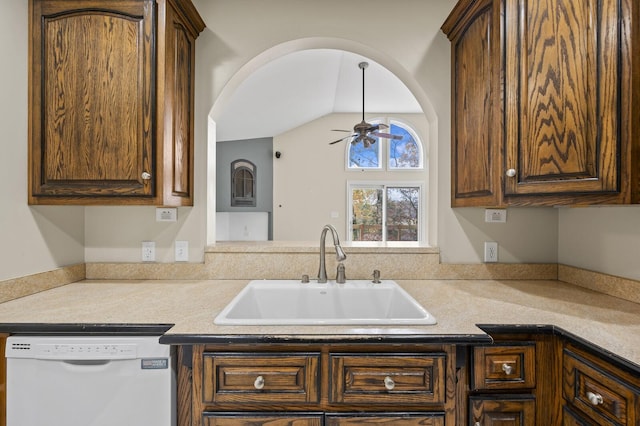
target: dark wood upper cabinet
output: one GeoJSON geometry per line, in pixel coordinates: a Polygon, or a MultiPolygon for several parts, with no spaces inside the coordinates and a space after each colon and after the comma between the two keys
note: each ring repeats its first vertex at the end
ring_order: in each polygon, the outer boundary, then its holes
{"type": "Polygon", "coordinates": [[[639,80],[638,43],[639,5],[631,0],[586,0],[582,2],[505,0],[461,1],[455,7],[442,28],[452,42],[452,206],[576,205],[636,203],[640,201],[640,144],[633,130],[639,118],[638,107],[639,80]]]}
{"type": "Polygon", "coordinates": [[[30,4],[29,175],[29,204],[110,204],[193,205],[193,98],[195,39],[204,28],[204,23],[189,0],[125,0],[121,1],[77,0],[31,0],[30,4]]]}

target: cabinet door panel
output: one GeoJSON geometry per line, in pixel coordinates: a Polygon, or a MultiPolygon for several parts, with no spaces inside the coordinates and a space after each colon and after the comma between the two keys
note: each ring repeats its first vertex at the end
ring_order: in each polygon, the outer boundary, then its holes
{"type": "Polygon", "coordinates": [[[498,205],[501,193],[499,186],[499,173],[501,166],[498,161],[501,141],[501,133],[498,118],[499,111],[497,87],[497,83],[500,72],[494,65],[499,49],[496,37],[497,30],[494,26],[499,24],[494,17],[494,9],[491,1],[483,1],[473,6],[477,8],[471,21],[465,21],[452,40],[452,63],[453,95],[452,124],[453,128],[452,153],[452,206],[456,207],[480,205],[498,205]]]}
{"type": "Polygon", "coordinates": [[[266,414],[264,415],[253,415],[233,414],[231,415],[208,413],[203,414],[203,426],[322,426],[322,416],[283,415],[266,414]]]}
{"type": "Polygon", "coordinates": [[[152,196],[154,189],[153,180],[143,178],[144,171],[153,175],[153,106],[152,99],[154,80],[151,72],[154,58],[153,44],[154,10],[152,2],[132,2],[119,4],[115,7],[96,7],[96,1],[77,1],[71,10],[59,10],[56,4],[35,2],[32,26],[34,58],[42,58],[38,65],[32,64],[32,138],[32,196],[152,196]]]}
{"type": "Polygon", "coordinates": [[[167,5],[164,9],[166,15],[164,56],[165,66],[158,71],[165,73],[164,77],[165,85],[159,91],[159,97],[164,97],[164,117],[159,123],[159,134],[163,134],[164,143],[163,147],[165,159],[163,181],[164,203],[174,205],[191,205],[193,194],[193,126],[194,92],[195,36],[186,23],[171,5],[167,5]]]}
{"type": "Polygon", "coordinates": [[[586,0],[577,2],[506,0],[505,21],[506,76],[515,76],[505,80],[506,169],[514,169],[514,176],[505,178],[505,195],[615,192],[619,190],[619,167],[617,155],[619,149],[621,116],[619,78],[622,74],[618,36],[622,32],[619,1],[613,0],[586,0]]]}
{"type": "Polygon", "coordinates": [[[489,399],[489,397],[474,397],[470,398],[470,413],[472,417],[470,424],[474,425],[491,426],[535,426],[535,401],[533,397],[520,399],[508,398],[501,398],[499,396],[489,399]]]}
{"type": "Polygon", "coordinates": [[[325,426],[356,426],[371,425],[404,426],[445,426],[445,420],[444,415],[403,415],[399,414],[391,415],[353,415],[346,414],[342,415],[327,415],[325,418],[325,426]]]}

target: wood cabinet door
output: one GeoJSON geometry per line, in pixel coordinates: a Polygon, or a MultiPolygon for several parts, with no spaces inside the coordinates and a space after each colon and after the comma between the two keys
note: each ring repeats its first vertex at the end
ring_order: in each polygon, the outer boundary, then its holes
{"type": "Polygon", "coordinates": [[[193,143],[194,119],[195,41],[202,27],[185,18],[181,10],[173,3],[169,1],[159,2],[159,15],[166,16],[160,27],[158,40],[159,60],[165,63],[158,67],[158,81],[163,82],[162,86],[158,88],[159,116],[158,123],[158,140],[163,142],[158,148],[162,153],[163,162],[162,181],[163,205],[193,205],[193,164],[194,160],[193,143]]]}
{"type": "Polygon", "coordinates": [[[92,0],[62,1],[31,0],[30,123],[30,203],[38,204],[41,197],[47,198],[49,203],[60,197],[95,197],[103,200],[112,197],[153,197],[155,189],[153,139],[154,93],[155,89],[154,60],[155,3],[149,0],[108,2],[92,0]]]}
{"type": "Polygon", "coordinates": [[[620,190],[621,171],[619,154],[625,151],[621,137],[625,99],[621,90],[622,80],[630,78],[628,41],[623,16],[630,14],[626,1],[610,0],[561,1],[555,0],[527,1],[523,0],[504,0],[505,96],[505,196],[513,195],[614,193],[620,190]]]}
{"type": "Polygon", "coordinates": [[[368,425],[385,426],[445,426],[445,421],[444,415],[416,414],[407,415],[399,414],[350,414],[342,414],[338,415],[330,414],[325,416],[325,426],[364,426],[368,425]]]}
{"type": "Polygon", "coordinates": [[[213,413],[208,413],[203,416],[202,422],[203,426],[322,426],[322,415],[311,416],[288,414],[290,415],[283,414],[279,415],[275,414],[248,415],[238,414],[229,415],[213,413]]]}
{"type": "Polygon", "coordinates": [[[470,424],[476,426],[536,426],[535,419],[535,398],[533,396],[524,398],[508,398],[500,399],[500,397],[470,397],[470,411],[471,419],[470,424]]]}
{"type": "Polygon", "coordinates": [[[499,33],[500,17],[492,0],[482,0],[470,5],[464,1],[459,2],[442,29],[448,36],[452,44],[452,179],[451,203],[453,207],[476,206],[488,205],[493,206],[500,205],[502,197],[500,182],[502,166],[500,161],[502,140],[501,133],[499,94],[500,62],[499,33]]]}

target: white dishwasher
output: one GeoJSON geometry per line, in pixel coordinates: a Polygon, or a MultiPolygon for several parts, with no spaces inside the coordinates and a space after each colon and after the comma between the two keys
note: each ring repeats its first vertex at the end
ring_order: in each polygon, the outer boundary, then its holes
{"type": "Polygon", "coordinates": [[[6,345],[7,371],[6,394],[7,426],[40,426],[44,424],[55,426],[172,426],[176,424],[175,394],[175,370],[172,364],[170,346],[158,343],[159,336],[96,337],[92,336],[9,336],[6,345]]]}

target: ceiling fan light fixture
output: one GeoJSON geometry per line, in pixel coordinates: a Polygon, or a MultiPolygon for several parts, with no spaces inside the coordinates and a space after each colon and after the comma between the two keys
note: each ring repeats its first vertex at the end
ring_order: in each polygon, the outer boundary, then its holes
{"type": "MultiPolygon", "coordinates": [[[[330,145],[335,144],[344,140],[351,138],[351,144],[354,145],[362,141],[365,148],[367,148],[376,142],[376,138],[401,139],[401,136],[388,134],[389,133],[378,133],[378,130],[390,128],[389,126],[383,123],[373,124],[367,123],[365,119],[365,69],[369,66],[369,62],[363,61],[358,64],[358,66],[362,71],[362,121],[353,127],[353,134],[329,143],[330,145]]],[[[332,130],[335,131],[346,131],[344,130],[332,130]]]]}

